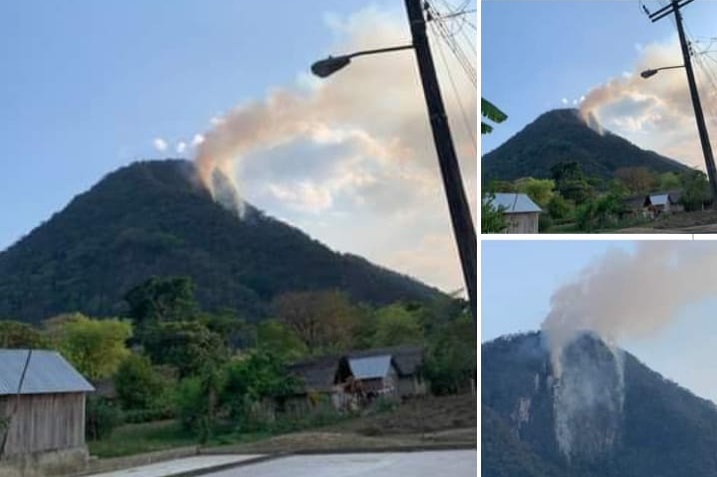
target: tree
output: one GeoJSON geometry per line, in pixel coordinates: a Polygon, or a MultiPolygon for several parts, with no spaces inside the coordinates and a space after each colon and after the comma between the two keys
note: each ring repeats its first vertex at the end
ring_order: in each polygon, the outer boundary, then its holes
{"type": "Polygon", "coordinates": [[[143,345],[145,351],[154,363],[171,365],[177,369],[181,377],[185,377],[199,374],[205,369],[218,367],[228,359],[228,351],[221,336],[197,321],[177,321],[171,322],[158,323],[147,329],[143,345]]]}
{"type": "Polygon", "coordinates": [[[38,330],[32,326],[27,324],[15,321],[0,321],[0,348],[27,348],[31,349],[46,348],[49,346],[49,340],[38,330]]]}
{"type": "Polygon", "coordinates": [[[555,182],[557,191],[566,199],[573,201],[577,206],[589,200],[594,194],[594,190],[585,177],[579,163],[572,161],[570,162],[559,162],[551,167],[551,176],[555,182]]]}
{"type": "Polygon", "coordinates": [[[469,381],[476,378],[477,348],[477,335],[475,326],[469,315],[463,314],[449,322],[436,332],[430,341],[426,365],[426,373],[431,385],[432,391],[437,394],[447,394],[456,393],[468,387],[469,381]]]}
{"type": "Polygon", "coordinates": [[[681,199],[681,201],[687,211],[703,210],[704,205],[710,198],[709,183],[706,174],[698,170],[691,170],[683,173],[682,182],[684,186],[684,190],[681,199]]]}
{"type": "Polygon", "coordinates": [[[481,233],[502,233],[508,226],[502,207],[496,206],[492,203],[496,195],[490,192],[483,195],[481,206],[481,233]]]}
{"type": "Polygon", "coordinates": [[[153,368],[151,362],[147,357],[136,354],[132,354],[123,361],[114,377],[114,382],[118,398],[123,409],[128,410],[149,409],[154,408],[164,390],[165,380],[153,368]]]}
{"type": "Polygon", "coordinates": [[[125,342],[132,336],[132,325],[128,322],[113,318],[103,319],[93,319],[78,313],[71,315],[65,315],[49,321],[47,328],[49,337],[55,348],[83,374],[91,380],[96,381],[112,376],[117,370],[122,362],[130,353],[125,342]]]}
{"type": "Polygon", "coordinates": [[[310,354],[345,349],[352,345],[353,331],[360,319],[360,309],[352,304],[344,293],[336,291],[326,291],[322,292],[292,292],[279,296],[274,303],[274,309],[277,317],[286,327],[294,332],[301,340],[310,354]]]}
{"type": "MultiPolygon", "coordinates": [[[[501,123],[507,119],[507,115],[496,106],[489,101],[481,97],[481,113],[482,117],[486,118],[496,123],[501,123]]],[[[482,121],[481,124],[481,134],[487,134],[493,131],[493,126],[487,123],[482,121]]]]}
{"type": "Polygon", "coordinates": [[[289,375],[286,370],[283,361],[275,354],[260,350],[255,350],[241,358],[233,361],[226,366],[221,401],[228,409],[232,418],[245,425],[250,417],[253,407],[267,397],[289,394],[295,390],[298,383],[295,378],[289,375]]]}
{"type": "Polygon", "coordinates": [[[592,231],[599,228],[603,228],[616,225],[625,208],[621,197],[611,194],[607,194],[597,199],[589,201],[577,208],[576,213],[577,224],[580,229],[584,231],[592,231]]]}
{"type": "Polygon", "coordinates": [[[616,170],[615,175],[627,188],[632,194],[645,194],[653,190],[657,183],[657,178],[655,174],[645,167],[624,167],[616,170]]]}
{"type": "Polygon", "coordinates": [[[392,346],[406,344],[415,344],[423,342],[424,337],[424,333],[420,318],[417,313],[412,313],[404,306],[400,304],[393,304],[381,308],[376,311],[377,319],[376,331],[374,341],[374,346],[392,346]]]}
{"type": "Polygon", "coordinates": [[[515,180],[515,188],[517,192],[525,193],[542,208],[546,207],[554,195],[555,181],[548,179],[537,179],[530,177],[515,180]]]}
{"type": "Polygon", "coordinates": [[[565,219],[569,217],[572,213],[574,209],[571,203],[567,201],[560,195],[554,195],[548,204],[547,209],[549,215],[552,219],[559,220],[565,219]]]}
{"type": "Polygon", "coordinates": [[[283,322],[274,319],[261,322],[257,327],[257,342],[259,350],[276,355],[281,359],[288,361],[292,361],[306,356],[308,352],[306,345],[295,332],[288,328],[283,322]]]}
{"type": "Polygon", "coordinates": [[[678,189],[682,187],[682,181],[680,175],[674,172],[667,172],[660,175],[658,179],[659,187],[660,191],[667,191],[673,189],[678,189]]]}
{"type": "Polygon", "coordinates": [[[191,279],[187,277],[175,277],[161,278],[153,277],[136,286],[126,293],[125,298],[130,307],[129,314],[139,329],[149,323],[173,321],[180,321],[193,318],[197,311],[197,304],[194,297],[193,284],[191,279]]]}

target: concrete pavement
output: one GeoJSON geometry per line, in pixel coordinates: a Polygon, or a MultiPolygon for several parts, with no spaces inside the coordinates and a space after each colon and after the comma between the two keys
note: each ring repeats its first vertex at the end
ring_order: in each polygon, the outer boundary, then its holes
{"type": "Polygon", "coordinates": [[[234,466],[264,460],[267,456],[260,454],[248,454],[244,455],[204,455],[177,459],[120,470],[98,474],[94,474],[89,477],[169,477],[186,476],[226,469],[234,466]]]}

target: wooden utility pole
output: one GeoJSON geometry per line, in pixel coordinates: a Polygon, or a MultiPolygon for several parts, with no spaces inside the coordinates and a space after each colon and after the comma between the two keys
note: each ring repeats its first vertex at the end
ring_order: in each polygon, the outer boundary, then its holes
{"type": "Polygon", "coordinates": [[[460,170],[439,85],[427,35],[422,0],[405,0],[411,30],[412,38],[427,106],[445,192],[449,207],[452,225],[457,244],[472,315],[475,322],[477,318],[477,238],[463,184],[460,170]]]}
{"type": "Polygon", "coordinates": [[[697,88],[690,55],[690,46],[686,39],[680,9],[695,0],[671,0],[671,3],[653,13],[647,13],[653,23],[673,13],[674,14],[679,36],[684,63],[698,130],[705,161],[706,168],[709,180],[712,198],[712,208],[717,207],[717,171],[702,108],[697,88]]]}

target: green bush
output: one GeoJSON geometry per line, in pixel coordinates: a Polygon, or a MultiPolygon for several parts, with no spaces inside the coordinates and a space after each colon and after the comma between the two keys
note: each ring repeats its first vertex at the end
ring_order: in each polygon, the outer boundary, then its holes
{"type": "Polygon", "coordinates": [[[144,356],[133,354],[123,361],[116,374],[114,380],[118,398],[124,410],[152,410],[159,407],[159,402],[166,387],[165,379],[154,370],[149,359],[144,356]]]}
{"type": "Polygon", "coordinates": [[[123,413],[125,423],[142,423],[170,419],[176,417],[176,410],[172,408],[158,408],[154,409],[137,409],[125,411],[123,413]]]}
{"type": "Polygon", "coordinates": [[[183,429],[195,431],[199,429],[201,417],[206,413],[207,399],[203,392],[201,380],[198,376],[184,379],[179,382],[175,396],[176,402],[176,414],[183,429]]]}
{"type": "Polygon", "coordinates": [[[123,422],[123,415],[121,410],[110,402],[103,398],[91,396],[87,398],[86,409],[86,435],[88,440],[100,440],[109,437],[114,429],[123,422]]]}

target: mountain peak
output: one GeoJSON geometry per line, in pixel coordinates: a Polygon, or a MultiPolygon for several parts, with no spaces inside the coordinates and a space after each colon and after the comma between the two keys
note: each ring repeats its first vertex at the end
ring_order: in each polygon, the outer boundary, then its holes
{"type": "Polygon", "coordinates": [[[544,334],[536,332],[499,338],[482,345],[481,356],[482,389],[481,404],[484,419],[488,418],[493,425],[482,432],[483,466],[485,475],[518,475],[509,469],[516,468],[531,469],[520,475],[573,477],[622,476],[645,477],[659,475],[687,475],[705,477],[717,474],[717,466],[712,451],[717,445],[717,408],[709,401],[702,399],[651,370],[628,352],[613,349],[593,333],[580,335],[565,348],[562,376],[554,377],[544,334]]]}
{"type": "Polygon", "coordinates": [[[624,167],[645,167],[659,173],[686,171],[688,167],[674,160],[640,148],[621,137],[614,134],[605,132],[593,115],[584,120],[579,110],[569,108],[552,110],[544,113],[500,146],[482,157],[482,182],[486,184],[494,180],[512,181],[522,177],[549,178],[551,167],[560,162],[577,161],[586,175],[609,179],[614,178],[615,171],[624,167]]]}
{"type": "Polygon", "coordinates": [[[291,291],[337,289],[345,292],[356,301],[383,304],[401,300],[420,301],[431,299],[439,294],[437,290],[410,278],[353,257],[337,253],[293,227],[268,217],[248,204],[242,218],[213,200],[208,190],[196,178],[193,162],[177,159],[136,162],[108,174],[88,191],[77,196],[63,209],[0,255],[0,316],[26,321],[39,321],[58,313],[78,311],[95,316],[109,316],[124,313],[123,295],[132,287],[153,276],[190,276],[194,281],[198,301],[205,310],[234,309],[248,319],[262,319],[267,312],[269,304],[275,296],[291,291]]]}

